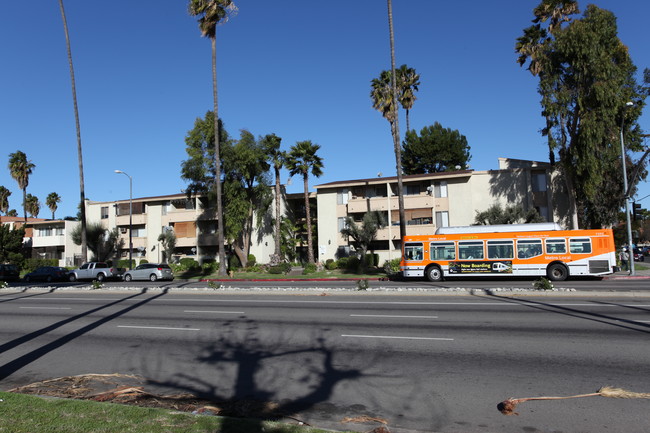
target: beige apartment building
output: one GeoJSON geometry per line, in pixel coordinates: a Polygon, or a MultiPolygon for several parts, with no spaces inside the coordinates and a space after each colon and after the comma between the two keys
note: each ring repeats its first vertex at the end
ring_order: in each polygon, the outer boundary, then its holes
{"type": "MultiPolygon", "coordinates": [[[[497,170],[479,171],[465,170],[449,172],[403,176],[404,203],[407,235],[419,235],[434,234],[438,227],[473,225],[477,212],[484,211],[493,204],[508,205],[520,205],[527,209],[535,208],[546,221],[560,222],[567,208],[564,192],[550,186],[556,185],[550,164],[539,162],[500,158],[497,170]]],[[[378,177],[367,179],[346,180],[317,185],[318,233],[318,260],[323,261],[349,255],[353,250],[349,241],[340,232],[345,226],[347,216],[355,221],[360,222],[367,211],[382,211],[389,225],[378,232],[373,250],[380,255],[380,262],[399,257],[401,249],[397,187],[397,177],[378,177]]]]}

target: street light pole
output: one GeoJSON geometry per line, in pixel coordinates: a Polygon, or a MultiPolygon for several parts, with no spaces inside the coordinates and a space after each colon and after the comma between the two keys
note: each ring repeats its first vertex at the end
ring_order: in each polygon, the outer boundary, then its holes
{"type": "Polygon", "coordinates": [[[126,175],[129,179],[129,192],[130,190],[129,199],[129,267],[130,271],[133,268],[132,263],[132,252],[133,248],[132,239],[132,177],[126,173],[120,170],[115,170],[115,173],[120,173],[126,175]]]}
{"type": "Polygon", "coordinates": [[[635,276],[635,270],[633,244],[630,214],[628,187],[625,154],[624,135],[623,135],[625,111],[627,108],[633,106],[633,102],[627,102],[623,111],[621,122],[620,134],[621,154],[623,177],[623,186],[625,205],[626,222],[628,239],[628,250],[629,276],[635,276]]]}

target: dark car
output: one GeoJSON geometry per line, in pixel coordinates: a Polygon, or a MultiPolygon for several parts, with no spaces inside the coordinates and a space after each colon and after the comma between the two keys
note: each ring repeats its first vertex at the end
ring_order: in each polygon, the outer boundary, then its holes
{"type": "Polygon", "coordinates": [[[633,256],[635,261],[644,261],[644,255],[641,249],[635,248],[633,251],[633,256]]]}
{"type": "Polygon", "coordinates": [[[24,276],[24,280],[27,282],[36,281],[43,281],[47,282],[58,281],[67,281],[69,273],[67,269],[62,267],[44,266],[45,267],[40,267],[24,276]]]}
{"type": "Polygon", "coordinates": [[[0,281],[15,281],[19,280],[19,271],[16,265],[12,264],[0,264],[0,281]]]}

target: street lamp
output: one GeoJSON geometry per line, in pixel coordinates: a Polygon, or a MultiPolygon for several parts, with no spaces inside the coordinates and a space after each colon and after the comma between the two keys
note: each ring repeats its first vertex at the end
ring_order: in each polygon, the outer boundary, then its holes
{"type": "Polygon", "coordinates": [[[126,175],[129,179],[129,189],[130,193],[129,206],[129,269],[132,269],[132,251],[133,247],[132,238],[132,177],[126,173],[120,170],[115,170],[115,173],[120,173],[126,175]]]}
{"type": "Polygon", "coordinates": [[[634,277],[635,273],[633,243],[630,216],[630,212],[628,188],[625,154],[625,149],[623,132],[624,126],[624,121],[626,109],[635,105],[631,102],[626,102],[621,120],[620,136],[621,152],[623,175],[623,186],[625,205],[626,222],[628,238],[628,251],[629,275],[634,277]]]}

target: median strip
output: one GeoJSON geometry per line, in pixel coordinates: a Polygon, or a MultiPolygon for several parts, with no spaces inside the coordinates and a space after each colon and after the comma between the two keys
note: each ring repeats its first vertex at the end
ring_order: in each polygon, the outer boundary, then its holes
{"type": "Polygon", "coordinates": [[[71,310],[71,308],[69,307],[18,307],[21,309],[37,309],[56,310],[71,310]]]}
{"type": "Polygon", "coordinates": [[[425,319],[435,319],[439,317],[437,316],[423,316],[401,315],[371,315],[355,314],[351,314],[350,317],[359,317],[380,318],[404,318],[425,319]]]}
{"type": "Polygon", "coordinates": [[[184,313],[203,313],[224,314],[245,314],[245,312],[237,311],[219,311],[199,310],[184,310],[184,313]]]}
{"type": "Polygon", "coordinates": [[[119,328],[124,328],[145,329],[166,330],[170,330],[191,331],[198,331],[201,329],[197,328],[185,328],[165,327],[143,326],[121,325],[116,326],[119,328]]]}

